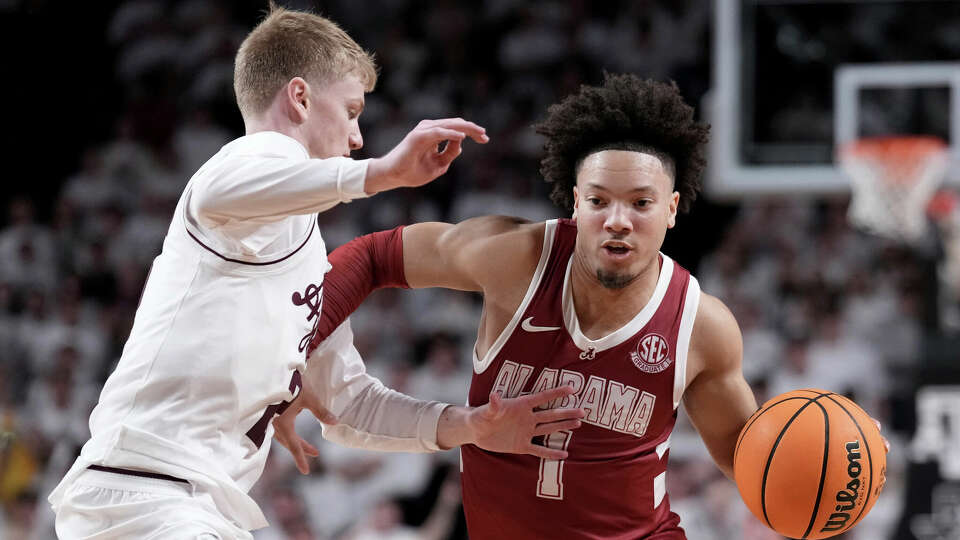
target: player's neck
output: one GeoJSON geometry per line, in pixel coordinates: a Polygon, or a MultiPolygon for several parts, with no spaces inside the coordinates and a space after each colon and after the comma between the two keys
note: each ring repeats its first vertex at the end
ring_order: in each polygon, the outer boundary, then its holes
{"type": "Polygon", "coordinates": [[[305,149],[309,149],[308,143],[300,127],[282,118],[268,110],[263,116],[245,121],[245,135],[251,135],[255,133],[270,131],[285,135],[298,141],[305,149]]]}
{"type": "Polygon", "coordinates": [[[589,339],[598,339],[622,327],[635,317],[650,300],[658,282],[661,265],[660,258],[656,256],[639,275],[623,288],[610,288],[603,285],[584,259],[575,255],[571,271],[571,289],[575,308],[581,331],[589,339]]]}

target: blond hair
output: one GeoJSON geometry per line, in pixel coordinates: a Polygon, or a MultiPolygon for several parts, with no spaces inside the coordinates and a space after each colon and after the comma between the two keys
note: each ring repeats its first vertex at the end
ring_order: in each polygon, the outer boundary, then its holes
{"type": "Polygon", "coordinates": [[[334,81],[351,73],[357,74],[368,93],[376,85],[377,73],[372,54],[364,50],[335,23],[319,15],[277,7],[271,0],[268,16],[252,30],[242,43],[235,58],[234,89],[241,113],[245,119],[262,113],[267,109],[279,90],[294,77],[302,77],[309,83],[319,84],[334,81]]]}

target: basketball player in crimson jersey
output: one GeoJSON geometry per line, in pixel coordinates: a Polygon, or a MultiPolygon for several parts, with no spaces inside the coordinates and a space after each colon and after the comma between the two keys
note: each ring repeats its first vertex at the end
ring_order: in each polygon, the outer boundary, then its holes
{"type": "MultiPolygon", "coordinates": [[[[551,408],[581,408],[585,413],[582,428],[547,435],[542,445],[569,452],[563,461],[491,452],[469,445],[462,447],[464,506],[471,538],[640,538],[661,540],[686,538],[664,488],[671,435],[681,400],[719,468],[731,479],[736,436],[758,405],[741,372],[742,338],[734,317],[719,299],[701,292],[696,279],[659,250],[679,211],[688,210],[698,191],[709,127],[694,121],[692,108],[684,103],[676,86],[642,80],[630,75],[612,75],[599,87],[586,87],[553,107],[537,131],[548,138],[541,171],[554,186],[552,199],[575,217],[534,224],[506,217],[480,217],[457,224],[422,223],[362,237],[334,251],[329,258],[334,269],[325,277],[324,318],[314,342],[329,334],[372,289],[385,286],[440,287],[483,292],[484,308],[473,357],[474,373],[468,399],[471,406],[569,384],[575,393],[550,403],[551,408]]],[[[300,404],[274,421],[278,431],[291,438],[297,407],[323,405],[324,397],[305,385],[300,404]]]]}

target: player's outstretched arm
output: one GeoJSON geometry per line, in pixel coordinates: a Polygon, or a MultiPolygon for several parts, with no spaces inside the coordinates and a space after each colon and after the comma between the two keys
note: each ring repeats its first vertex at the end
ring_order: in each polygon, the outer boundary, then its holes
{"type": "Polygon", "coordinates": [[[752,391],[742,374],[742,336],[738,325],[729,309],[715,297],[703,293],[691,339],[688,365],[697,370],[684,393],[684,403],[687,413],[717,465],[729,479],[733,479],[733,455],[737,439],[742,428],[751,415],[757,410],[757,403],[752,391]]]}
{"type": "MultiPolygon", "coordinates": [[[[531,439],[559,431],[579,428],[585,413],[582,409],[537,409],[541,406],[573,393],[572,386],[565,386],[515,398],[502,398],[497,394],[491,394],[488,404],[477,407],[446,406],[436,423],[436,443],[439,449],[448,449],[467,444],[474,444],[485,450],[508,453],[527,454],[546,459],[565,459],[568,452],[533,444],[531,439]]],[[[298,469],[303,474],[309,474],[309,458],[319,455],[317,448],[296,434],[295,419],[303,409],[307,409],[322,422],[329,425],[339,421],[324,405],[321,389],[315,389],[309,377],[304,377],[300,394],[282,414],[273,420],[275,438],[291,453],[298,469]]],[[[343,432],[353,436],[352,440],[337,440],[348,445],[380,450],[422,451],[411,437],[408,447],[396,446],[397,437],[392,437],[391,446],[378,444],[378,430],[369,426],[351,426],[343,432]]],[[[408,408],[412,413],[421,408],[416,401],[393,391],[381,404],[388,407],[408,408]]]]}
{"type": "Polygon", "coordinates": [[[542,406],[573,392],[568,386],[510,399],[493,396],[488,404],[477,407],[458,407],[436,402],[418,400],[387,388],[365,372],[363,361],[352,343],[353,335],[348,322],[341,326],[309,356],[299,395],[273,423],[275,437],[294,456],[298,469],[305,474],[309,471],[308,458],[317,454],[316,449],[295,432],[295,417],[306,408],[324,424],[324,438],[347,446],[386,451],[427,452],[471,443],[492,451],[522,453],[562,460],[563,453],[530,444],[533,437],[578,427],[584,412],[580,409],[537,410],[542,406]]]}
{"type": "Polygon", "coordinates": [[[332,268],[324,277],[324,306],[321,320],[310,347],[316,347],[332,333],[375,289],[387,287],[441,287],[460,290],[484,292],[487,304],[495,302],[493,296],[517,293],[509,288],[514,284],[522,296],[540,256],[544,227],[543,223],[531,224],[520,219],[500,216],[487,216],[467,220],[455,225],[447,223],[421,223],[362,236],[334,250],[328,258],[332,268]]]}
{"type": "Polygon", "coordinates": [[[400,187],[416,187],[428,183],[446,172],[452,162],[461,153],[463,140],[468,137],[479,143],[484,144],[490,141],[483,127],[460,118],[453,119],[423,120],[394,148],[385,156],[370,161],[365,182],[365,191],[370,194],[400,187]],[[442,150],[438,149],[438,145],[444,141],[448,142],[442,150]]]}
{"type": "Polygon", "coordinates": [[[303,215],[324,211],[340,203],[390,189],[423,185],[442,175],[461,152],[463,140],[468,137],[479,143],[489,142],[483,128],[465,119],[424,120],[386,155],[380,158],[358,161],[343,157],[320,159],[280,159],[272,155],[251,155],[241,152],[228,158],[226,162],[202,169],[192,184],[187,210],[193,220],[206,227],[219,228],[234,222],[253,220],[260,222],[275,221],[291,215],[303,215]],[[437,145],[446,140],[446,146],[441,151],[437,145]]]}

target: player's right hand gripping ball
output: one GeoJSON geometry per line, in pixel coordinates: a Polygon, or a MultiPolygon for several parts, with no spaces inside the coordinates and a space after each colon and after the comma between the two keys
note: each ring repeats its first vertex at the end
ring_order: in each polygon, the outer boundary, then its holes
{"type": "Polygon", "coordinates": [[[787,537],[802,539],[822,539],[847,531],[867,515],[882,490],[886,469],[886,450],[877,425],[859,406],[843,396],[823,390],[805,389],[782,394],[769,400],[748,420],[739,437],[734,454],[734,473],[742,499],[754,515],[770,528],[787,537]]]}

